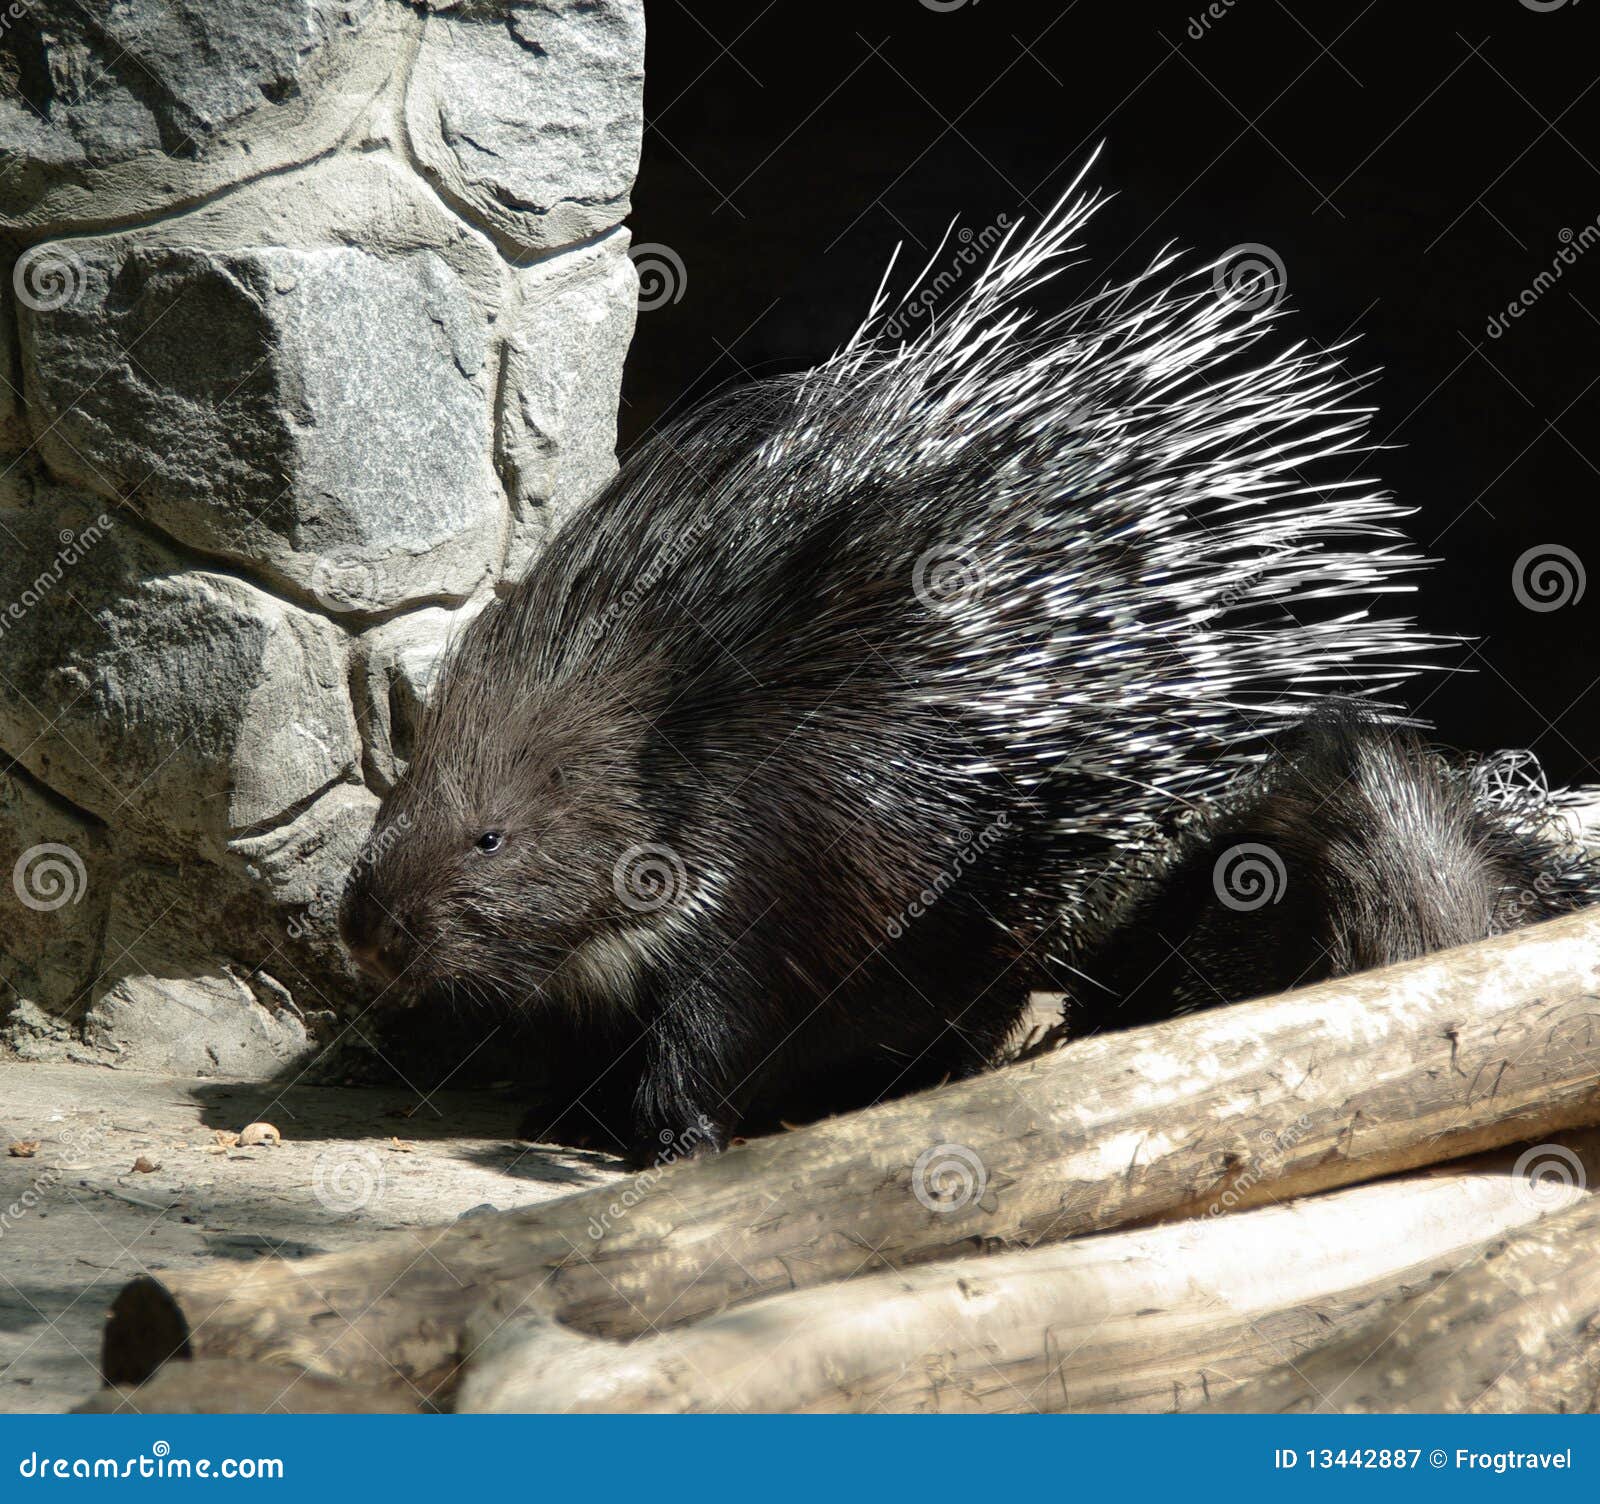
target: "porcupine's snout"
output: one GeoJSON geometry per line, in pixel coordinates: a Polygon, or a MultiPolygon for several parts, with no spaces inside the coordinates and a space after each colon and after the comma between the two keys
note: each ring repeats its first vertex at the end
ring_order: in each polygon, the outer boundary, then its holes
{"type": "Polygon", "coordinates": [[[382,981],[393,982],[402,976],[412,959],[413,947],[402,925],[378,901],[365,884],[352,879],[341,900],[339,926],[341,939],[352,959],[362,971],[382,981]]]}

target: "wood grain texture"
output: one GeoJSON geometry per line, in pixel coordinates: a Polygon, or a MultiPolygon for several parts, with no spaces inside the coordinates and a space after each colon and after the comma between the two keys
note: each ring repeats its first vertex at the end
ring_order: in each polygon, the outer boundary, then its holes
{"type": "Polygon", "coordinates": [[[1515,1150],[1233,1215],[1105,1234],[982,1259],[945,1261],[754,1301],[682,1327],[622,1342],[577,1333],[533,1306],[508,1323],[486,1311],[473,1324],[474,1353],[456,1400],[462,1411],[1003,1413],[1190,1410],[1341,1335],[1364,1329],[1401,1295],[1442,1282],[1497,1239],[1593,1196],[1600,1183],[1600,1133],[1590,1131],[1542,1145],[1536,1153],[1574,1172],[1563,1180],[1535,1181],[1515,1150]]]}
{"type": "Polygon", "coordinates": [[[1047,1243],[1136,1222],[1242,1209],[1600,1123],[1600,911],[1592,911],[1400,966],[1071,1045],[1052,1054],[932,1091],[537,1207],[397,1236],[356,1253],[135,1281],[119,1295],[106,1331],[102,1362],[108,1379],[138,1382],[184,1343],[192,1355],[262,1359],[352,1381],[404,1384],[424,1403],[446,1398],[469,1351],[467,1323],[485,1305],[509,1318],[533,1302],[576,1330],[619,1337],[676,1325],[759,1297],[941,1258],[1047,1243]],[[941,1203],[916,1193],[919,1162],[953,1160],[973,1168],[973,1195],[941,1203]]]}
{"type": "Polygon", "coordinates": [[[1600,1409],[1600,1198],[1590,1195],[1561,1213],[1489,1243],[1471,1263],[1452,1276],[1436,1276],[1404,1300],[1379,1312],[1349,1335],[1239,1387],[1213,1408],[1219,1411],[1262,1413],[1570,1413],[1600,1409]]]}

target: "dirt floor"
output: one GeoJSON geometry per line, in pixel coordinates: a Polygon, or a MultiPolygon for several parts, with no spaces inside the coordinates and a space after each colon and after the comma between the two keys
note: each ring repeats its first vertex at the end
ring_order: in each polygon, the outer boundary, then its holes
{"type": "Polygon", "coordinates": [[[532,1147],[508,1137],[518,1118],[517,1104],[492,1092],[423,1094],[396,1089],[271,1085],[164,1077],[91,1067],[0,1061],[0,1413],[69,1410],[99,1387],[96,1355],[107,1304],[130,1276],[222,1258],[244,1259],[348,1248],[392,1230],[447,1221],[482,1208],[509,1209],[598,1184],[621,1174],[618,1162],[606,1155],[532,1147]],[[279,1129],[280,1144],[232,1147],[237,1132],[262,1120],[279,1129]]]}

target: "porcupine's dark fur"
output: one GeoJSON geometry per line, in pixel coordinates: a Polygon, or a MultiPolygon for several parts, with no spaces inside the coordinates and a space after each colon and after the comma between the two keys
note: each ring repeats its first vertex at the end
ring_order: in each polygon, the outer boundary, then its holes
{"type": "MultiPolygon", "coordinates": [[[[344,932],[363,963],[411,991],[444,985],[536,1015],[577,1105],[553,1136],[604,1124],[637,1146],[722,1139],[740,1121],[842,1108],[979,1069],[996,1057],[1053,960],[1084,969],[1097,892],[1172,808],[1224,787],[1331,690],[1360,694],[1398,679],[1424,640],[1405,622],[1366,614],[1420,562],[1393,530],[1399,510],[1349,475],[1365,418],[1335,363],[1302,347],[1266,351],[1274,311],[1231,294],[1217,268],[1165,280],[1172,257],[1052,318],[1031,314],[1026,300],[1065,259],[1095,200],[1081,195],[999,251],[947,316],[899,344],[882,296],[853,342],[822,367],[720,396],[644,443],[600,496],[565,525],[520,584],[476,619],[449,658],[405,776],[388,798],[344,900],[344,932]]],[[[1267,788],[1241,828],[1278,829],[1331,767],[1310,755],[1267,788]]],[[[1354,741],[1343,765],[1404,773],[1402,743],[1354,741]]],[[[1108,941],[1107,972],[1128,970],[1108,941]]],[[[1356,810],[1367,784],[1332,811],[1356,810]]]]}
{"type": "Polygon", "coordinates": [[[1561,835],[1559,809],[1528,754],[1505,753],[1475,762],[1452,760],[1408,730],[1382,724],[1356,707],[1335,705],[1322,710],[1281,742],[1267,763],[1241,776],[1221,797],[1184,814],[1160,842],[1153,841],[1109,877],[1093,917],[1072,940],[1077,973],[1070,1010],[1090,1025],[1130,1026],[1398,962],[1569,912],[1597,900],[1595,864],[1572,833],[1561,835]]]}

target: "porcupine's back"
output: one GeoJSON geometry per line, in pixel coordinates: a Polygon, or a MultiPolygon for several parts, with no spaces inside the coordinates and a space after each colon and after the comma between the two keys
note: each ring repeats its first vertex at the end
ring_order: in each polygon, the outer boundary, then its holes
{"type": "Polygon", "coordinates": [[[1355,479],[1365,419],[1335,361],[1312,350],[1267,345],[1275,310],[1230,289],[1219,267],[1173,276],[1171,256],[1051,317],[1029,303],[1068,262],[1098,199],[1073,195],[1025,239],[1011,232],[948,310],[897,343],[899,311],[881,297],[850,345],[818,369],[724,394],[646,442],[593,504],[577,514],[456,661],[460,678],[510,676],[501,697],[559,714],[564,685],[620,683],[672,751],[660,768],[670,828],[710,866],[733,844],[833,846],[860,834],[856,899],[892,914],[975,828],[1012,809],[1026,832],[1007,841],[1020,901],[1037,925],[1075,895],[1100,858],[1192,794],[1218,785],[1319,696],[1390,683],[1424,641],[1406,622],[1366,614],[1419,563],[1392,529],[1401,511],[1355,479]],[[728,785],[751,796],[727,807],[728,785]]]}

